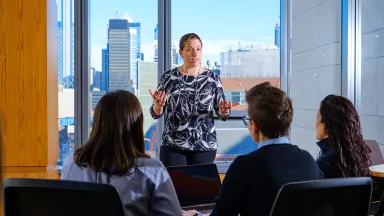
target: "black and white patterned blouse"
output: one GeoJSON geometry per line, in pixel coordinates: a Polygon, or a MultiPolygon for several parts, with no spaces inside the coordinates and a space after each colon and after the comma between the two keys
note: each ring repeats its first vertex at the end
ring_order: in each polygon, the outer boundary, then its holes
{"type": "MultiPolygon", "coordinates": [[[[178,148],[178,149],[200,151],[211,151],[217,149],[217,141],[214,121],[213,116],[213,110],[218,114],[219,110],[219,102],[225,99],[224,93],[221,81],[218,75],[214,72],[206,69],[197,76],[192,76],[184,75],[178,71],[178,67],[165,72],[162,76],[158,86],[158,90],[165,90],[167,97],[166,105],[163,110],[166,110],[165,124],[162,138],[162,145],[178,148]]],[[[155,116],[152,105],[150,109],[150,113],[155,120],[161,116],[155,116]]]]}

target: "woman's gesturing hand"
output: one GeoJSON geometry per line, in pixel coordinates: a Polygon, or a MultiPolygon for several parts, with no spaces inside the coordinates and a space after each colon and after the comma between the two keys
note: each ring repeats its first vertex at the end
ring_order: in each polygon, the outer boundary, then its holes
{"type": "Polygon", "coordinates": [[[219,102],[219,112],[221,116],[228,116],[232,107],[236,106],[240,104],[239,102],[235,102],[233,103],[227,100],[224,100],[219,102]]]}
{"type": "Polygon", "coordinates": [[[165,106],[167,98],[167,96],[165,92],[166,91],[159,91],[157,90],[153,91],[149,89],[149,92],[154,102],[154,104],[156,107],[157,108],[161,108],[165,106]]]}

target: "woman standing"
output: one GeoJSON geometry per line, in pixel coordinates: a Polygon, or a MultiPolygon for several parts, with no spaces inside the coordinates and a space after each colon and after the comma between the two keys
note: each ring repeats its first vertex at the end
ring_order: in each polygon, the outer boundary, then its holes
{"type": "Polygon", "coordinates": [[[149,90],[154,102],[150,109],[150,113],[154,119],[160,118],[166,109],[165,125],[160,153],[160,159],[165,166],[175,166],[213,163],[216,155],[217,145],[217,140],[213,115],[213,110],[222,120],[226,120],[230,114],[231,108],[239,104],[225,100],[223,88],[219,77],[216,73],[205,68],[200,65],[202,54],[202,42],[199,36],[193,33],[189,33],[181,37],[179,44],[180,51],[179,52],[184,61],[183,65],[167,71],[163,74],[156,91],[149,90]]]}

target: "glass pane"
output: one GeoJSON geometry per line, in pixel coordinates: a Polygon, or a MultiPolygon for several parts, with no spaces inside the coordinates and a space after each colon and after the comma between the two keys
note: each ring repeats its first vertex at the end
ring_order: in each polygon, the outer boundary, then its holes
{"type": "Polygon", "coordinates": [[[233,102],[240,102],[240,92],[232,92],[232,97],[231,98],[233,99],[229,99],[233,102]]]}
{"type": "Polygon", "coordinates": [[[315,157],[318,157],[319,150],[316,144],[316,138],[315,125],[317,113],[321,100],[326,96],[330,94],[341,94],[341,83],[340,62],[341,58],[340,47],[340,1],[328,0],[321,1],[320,3],[313,1],[296,1],[292,0],[292,38],[291,51],[292,55],[291,64],[290,92],[294,107],[294,118],[291,130],[291,142],[308,151],[315,157]]]}
{"type": "Polygon", "coordinates": [[[74,151],[74,90],[74,36],[74,7],[73,0],[68,0],[64,1],[60,0],[56,0],[58,16],[57,26],[58,46],[58,107],[59,141],[59,155],[57,164],[61,167],[63,161],[67,155],[74,151]]]}
{"type": "Polygon", "coordinates": [[[369,140],[376,140],[383,152],[384,140],[384,136],[382,132],[384,127],[384,44],[384,14],[382,10],[384,7],[384,1],[380,0],[366,0],[361,1],[362,7],[361,27],[362,31],[362,51],[361,58],[362,62],[361,79],[361,88],[360,117],[364,139],[369,140]]]}
{"type": "MultiPolygon", "coordinates": [[[[180,39],[184,34],[193,32],[200,36],[203,44],[201,65],[219,74],[225,91],[226,99],[243,102],[240,106],[234,107],[231,116],[236,118],[231,118],[224,122],[217,119],[215,121],[218,145],[216,161],[231,160],[239,154],[246,154],[258,148],[253,141],[241,118],[246,114],[245,94],[241,93],[259,83],[269,80],[274,86],[279,86],[280,80],[280,26],[279,22],[280,10],[280,0],[271,0],[267,1],[257,0],[252,1],[246,0],[233,1],[212,0],[208,1],[197,0],[186,9],[184,1],[172,1],[172,54],[180,59],[178,43],[180,39]]],[[[179,65],[183,62],[175,62],[175,58],[171,58],[174,64],[179,65]]]]}
{"type": "Polygon", "coordinates": [[[124,0],[94,1],[90,1],[90,52],[91,68],[89,72],[91,105],[92,109],[90,118],[92,123],[93,113],[98,102],[103,95],[110,91],[121,89],[127,90],[133,93],[138,97],[143,109],[144,119],[145,146],[148,153],[152,154],[155,149],[156,133],[156,121],[152,119],[148,109],[153,102],[147,89],[156,89],[157,85],[157,59],[155,59],[157,50],[157,1],[153,0],[149,1],[128,1],[124,0]]]}

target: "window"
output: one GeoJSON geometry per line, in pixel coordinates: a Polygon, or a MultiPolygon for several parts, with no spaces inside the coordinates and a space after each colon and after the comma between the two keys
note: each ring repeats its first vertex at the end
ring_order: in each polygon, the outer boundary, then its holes
{"type": "Polygon", "coordinates": [[[145,146],[147,151],[152,154],[155,148],[156,132],[156,121],[152,119],[149,111],[152,101],[148,89],[156,90],[157,84],[157,52],[157,14],[158,8],[157,1],[153,0],[146,2],[138,1],[113,0],[109,1],[90,1],[90,47],[90,66],[95,69],[90,71],[90,92],[92,112],[90,118],[93,119],[93,112],[100,98],[107,92],[119,89],[123,89],[132,92],[138,97],[143,109],[144,121],[145,146]]]}
{"type": "Polygon", "coordinates": [[[315,157],[317,157],[319,150],[316,144],[316,133],[315,128],[316,116],[321,100],[330,93],[341,95],[341,71],[340,63],[341,59],[340,44],[340,17],[341,10],[340,5],[340,1],[329,0],[325,0],[318,3],[311,1],[291,1],[292,7],[292,19],[291,60],[290,93],[293,102],[294,110],[294,118],[291,129],[291,142],[308,151],[315,157]]]}
{"type": "MultiPolygon", "coordinates": [[[[260,1],[253,1],[241,0],[234,2],[230,1],[214,0],[207,1],[198,0],[188,5],[187,11],[183,1],[172,1],[172,18],[171,22],[172,30],[171,36],[172,40],[172,54],[177,56],[179,51],[178,42],[182,35],[193,32],[201,37],[203,44],[203,58],[200,64],[219,73],[225,92],[226,98],[233,101],[240,101],[242,105],[235,107],[232,112],[231,118],[224,122],[216,120],[216,131],[218,135],[218,148],[216,161],[230,161],[240,154],[246,154],[258,148],[252,139],[241,118],[246,114],[245,91],[257,84],[269,80],[274,86],[279,86],[280,80],[280,0],[260,1]]],[[[172,64],[179,64],[173,57],[172,64]]]]}
{"type": "Polygon", "coordinates": [[[361,2],[361,73],[360,87],[361,92],[357,92],[360,100],[356,102],[359,106],[359,112],[363,134],[365,140],[374,140],[378,143],[383,153],[384,141],[384,136],[382,132],[384,127],[384,44],[384,15],[381,10],[384,6],[384,1],[378,0],[365,0],[361,2]]]}
{"type": "Polygon", "coordinates": [[[226,99],[231,101],[234,102],[240,102],[240,104],[245,104],[245,99],[246,95],[245,90],[243,91],[224,91],[224,94],[226,99]]]}
{"type": "Polygon", "coordinates": [[[240,92],[232,92],[232,97],[228,98],[233,102],[240,102],[240,92]]]}
{"type": "Polygon", "coordinates": [[[60,167],[63,161],[67,155],[74,151],[75,134],[74,130],[75,124],[74,113],[74,92],[75,94],[74,77],[75,73],[74,68],[74,7],[73,0],[56,0],[58,16],[57,22],[58,56],[58,121],[59,129],[58,133],[59,147],[59,152],[57,164],[60,167]]]}

